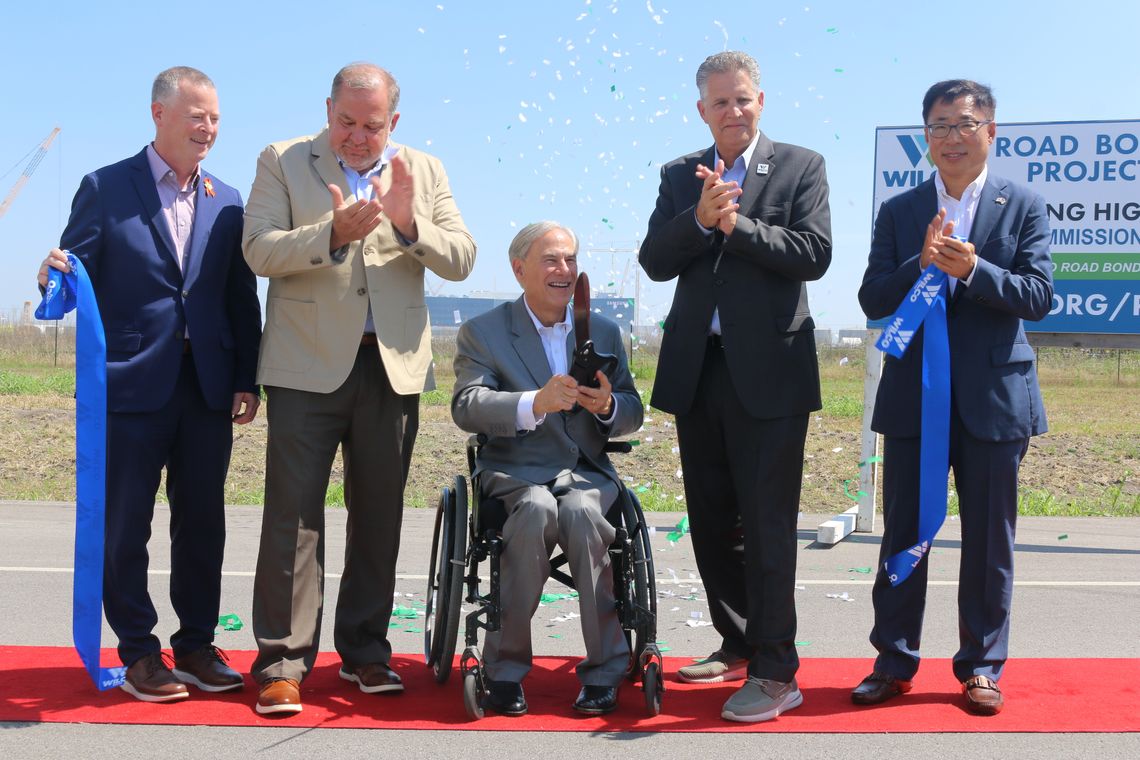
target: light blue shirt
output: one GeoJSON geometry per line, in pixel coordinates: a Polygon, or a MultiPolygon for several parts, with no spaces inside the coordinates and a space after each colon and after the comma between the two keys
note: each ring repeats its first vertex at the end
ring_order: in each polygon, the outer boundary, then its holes
{"type": "MultiPolygon", "coordinates": [[[[380,159],[373,167],[362,173],[357,171],[346,164],[338,157],[338,162],[344,173],[351,193],[358,200],[371,200],[373,196],[372,178],[381,176],[386,166],[399,150],[395,147],[389,144],[383,152],[380,159]]],[[[375,327],[370,300],[363,332],[367,334],[375,334],[375,327]]],[[[343,260],[347,252],[346,247],[333,254],[333,258],[339,262],[343,260]]],[[[398,231],[394,229],[400,242],[405,245],[409,244],[398,231]]]]}
{"type": "MultiPolygon", "coordinates": [[[[760,133],[758,129],[750,144],[731,166],[727,167],[721,178],[725,182],[737,182],[739,187],[743,188],[751,158],[757,145],[760,133]]],[[[721,326],[719,318],[719,308],[715,308],[709,329],[709,334],[721,334],[721,326]]],[[[696,223],[706,236],[712,236],[715,230],[703,226],[698,219],[696,223]]],[[[713,167],[715,167],[720,158],[719,151],[714,147],[713,167]]]]}

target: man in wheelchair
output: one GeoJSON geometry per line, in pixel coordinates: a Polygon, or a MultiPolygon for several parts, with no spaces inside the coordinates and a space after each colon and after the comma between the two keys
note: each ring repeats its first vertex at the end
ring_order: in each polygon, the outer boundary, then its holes
{"type": "Polygon", "coordinates": [[[630,434],[642,425],[643,407],[630,374],[617,323],[598,314],[591,315],[590,330],[597,352],[617,355],[617,365],[609,377],[599,369],[591,386],[577,383],[568,372],[575,344],[570,302],[577,277],[578,237],[569,229],[549,220],[526,226],[509,246],[510,265],[525,294],[465,323],[458,334],[452,416],[459,428],[487,436],[475,463],[484,499],[500,499],[508,513],[502,532],[500,629],[486,636],[483,653],[488,685],[486,706],[503,715],[523,715],[528,710],[521,682],[532,667],[531,620],[551,571],[550,557],[557,543],[565,554],[578,594],[586,656],[575,669],[583,688],[572,706],[579,712],[597,715],[612,711],[631,655],[615,606],[614,586],[608,550],[616,531],[604,515],[620,493],[621,481],[603,449],[609,437],[630,434]]]}

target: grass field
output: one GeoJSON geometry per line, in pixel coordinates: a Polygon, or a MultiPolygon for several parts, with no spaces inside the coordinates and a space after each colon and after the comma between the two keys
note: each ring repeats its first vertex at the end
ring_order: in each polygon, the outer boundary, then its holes
{"type": "MultiPolygon", "coordinates": [[[[1022,468],[1020,509],[1023,514],[1140,516],[1140,352],[1129,351],[1043,348],[1039,352],[1039,368],[1050,428],[1046,435],[1033,439],[1022,468]]],[[[0,499],[74,500],[74,348],[71,333],[62,332],[57,351],[53,333],[41,334],[36,328],[0,328],[0,499]]],[[[804,512],[838,513],[851,505],[857,483],[863,399],[864,349],[825,349],[819,353],[824,408],[812,415],[805,457],[802,505],[804,512]]],[[[435,340],[437,390],[422,395],[420,430],[406,496],[408,506],[421,507],[434,504],[440,488],[465,471],[464,434],[451,423],[449,408],[454,342],[446,337],[435,340]]],[[[671,416],[647,407],[645,427],[633,437],[639,444],[616,464],[647,510],[685,510],[675,428],[671,416]]],[[[264,408],[253,424],[237,428],[227,491],[227,503],[257,504],[262,502],[266,430],[264,408]]],[[[635,343],[631,364],[639,390],[648,402],[657,357],[653,346],[635,343]]],[[[339,457],[327,498],[329,504],[343,503],[339,457]]],[[[952,514],[958,507],[952,488],[949,503],[952,514]]]]}

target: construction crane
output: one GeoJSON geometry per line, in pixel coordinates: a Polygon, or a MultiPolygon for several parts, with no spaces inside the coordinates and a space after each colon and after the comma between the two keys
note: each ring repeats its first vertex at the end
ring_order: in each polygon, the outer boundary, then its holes
{"type": "Polygon", "coordinates": [[[56,126],[35,151],[17,181],[0,204],[0,218],[4,217],[14,200],[33,173],[42,161],[52,143],[61,130],[56,126]]]}

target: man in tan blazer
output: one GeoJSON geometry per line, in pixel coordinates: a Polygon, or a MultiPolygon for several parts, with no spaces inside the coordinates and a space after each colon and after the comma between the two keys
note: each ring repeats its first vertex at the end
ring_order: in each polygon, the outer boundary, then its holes
{"type": "Polygon", "coordinates": [[[430,329],[423,295],[425,267],[444,279],[462,280],[472,271],[476,248],[452,197],[440,160],[388,140],[398,120],[399,87],[391,74],[375,65],[357,62],[337,73],[327,103],[328,126],[319,135],[271,144],[261,154],[246,210],[243,249],[252,271],[270,279],[265,333],[260,354],[257,381],[266,387],[269,432],[264,513],[254,592],[253,629],[260,650],[251,671],[261,687],[256,711],[263,714],[289,714],[301,711],[299,683],[311,669],[317,653],[324,584],[324,499],[337,446],[342,446],[348,516],[346,554],[334,624],[334,644],[343,661],[340,676],[367,693],[402,692],[400,677],[388,666],[391,651],[387,635],[392,606],[404,487],[418,424],[418,393],[432,387],[430,329]]]}

